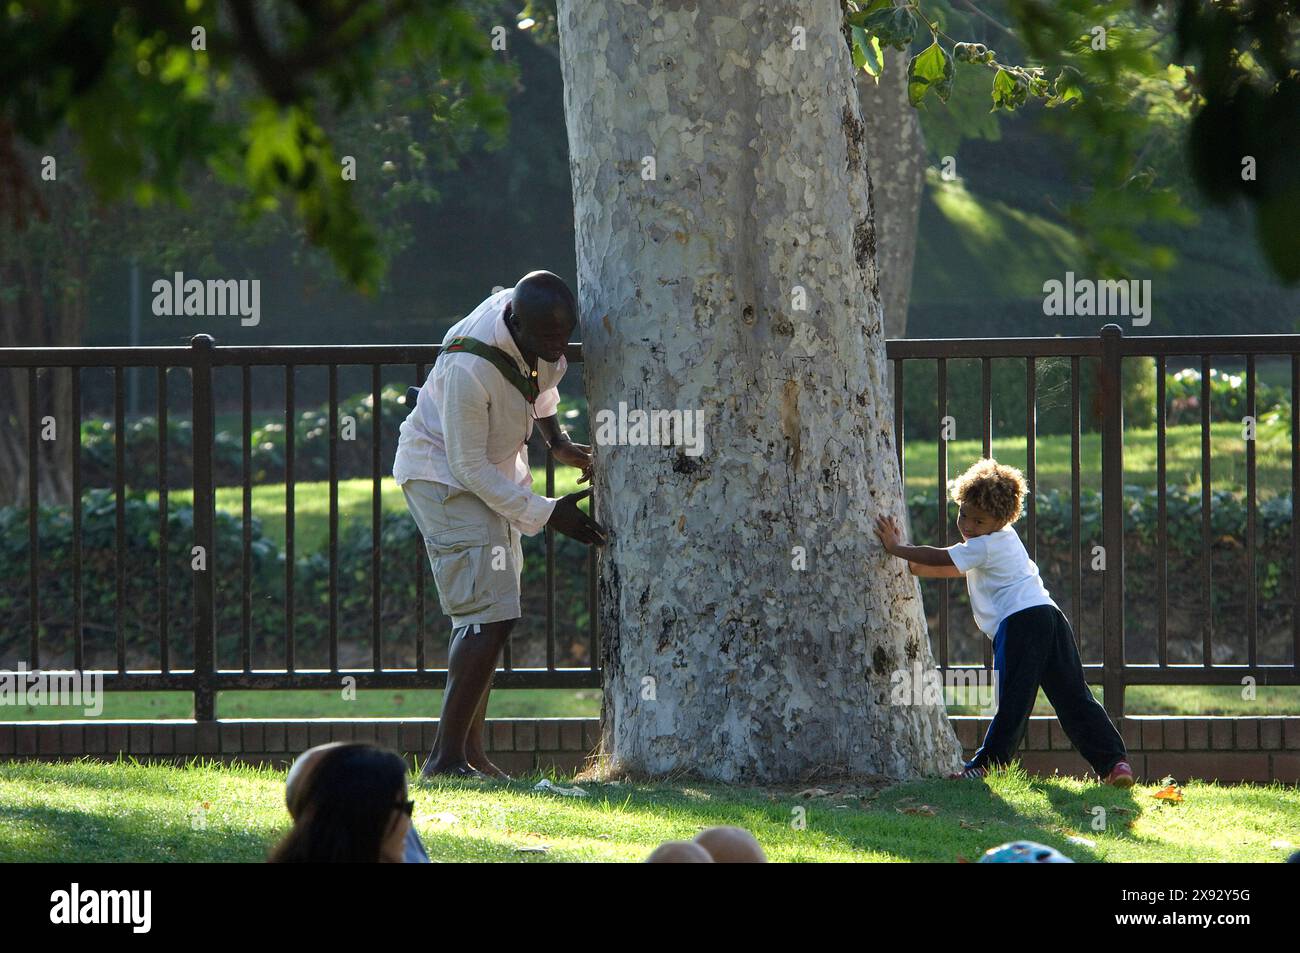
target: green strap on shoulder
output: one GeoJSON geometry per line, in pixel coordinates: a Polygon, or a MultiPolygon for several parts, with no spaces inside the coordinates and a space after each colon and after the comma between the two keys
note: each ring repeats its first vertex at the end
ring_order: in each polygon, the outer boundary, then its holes
{"type": "Polygon", "coordinates": [[[495,366],[505,378],[510,383],[522,394],[529,403],[534,403],[539,395],[539,389],[535,378],[531,379],[525,376],[511,358],[502,349],[470,337],[456,337],[447,343],[440,353],[457,352],[471,353],[487,360],[495,366]]]}

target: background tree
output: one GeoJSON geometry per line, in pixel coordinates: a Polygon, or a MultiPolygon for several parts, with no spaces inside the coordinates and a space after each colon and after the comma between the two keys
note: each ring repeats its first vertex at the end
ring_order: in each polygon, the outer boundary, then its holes
{"type": "MultiPolygon", "coordinates": [[[[338,274],[358,289],[375,291],[384,281],[384,264],[411,239],[406,205],[437,200],[433,178],[476,140],[499,146],[505,129],[502,99],[514,72],[488,49],[491,3],[339,4],[266,8],[244,3],[179,3],[10,5],[0,24],[0,198],[0,346],[77,345],[88,320],[88,289],[103,271],[133,259],[153,275],[191,268],[226,277],[259,277],[258,250],[282,243],[326,281],[338,274]],[[355,163],[355,176],[341,175],[345,157],[355,163]]],[[[27,372],[2,371],[0,391],[6,426],[0,429],[0,504],[26,499],[27,372]]],[[[71,491],[70,440],[38,443],[39,497],[66,502],[71,491]]],[[[69,421],[70,374],[42,372],[39,415],[69,421]]]]}

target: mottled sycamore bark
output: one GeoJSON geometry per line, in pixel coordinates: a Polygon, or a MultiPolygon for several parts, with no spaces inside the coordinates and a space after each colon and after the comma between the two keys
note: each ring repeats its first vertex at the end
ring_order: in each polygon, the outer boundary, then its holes
{"type": "Polygon", "coordinates": [[[604,750],[614,770],[649,776],[684,771],[722,780],[786,781],[822,772],[911,776],[956,768],[959,749],[942,705],[891,705],[894,673],[933,665],[917,584],[901,561],[885,556],[869,528],[876,513],[904,514],[892,435],[865,131],[838,2],[775,3],[770,0],[560,0],[559,21],[574,198],[586,385],[592,413],[608,408],[704,410],[705,442],[699,457],[672,446],[613,445],[596,448],[598,515],[612,535],[601,554],[599,592],[605,675],[604,750]]]}

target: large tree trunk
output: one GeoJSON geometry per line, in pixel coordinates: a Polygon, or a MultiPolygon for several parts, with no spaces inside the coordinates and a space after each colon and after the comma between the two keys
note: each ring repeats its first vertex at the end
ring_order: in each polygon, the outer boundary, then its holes
{"type": "Polygon", "coordinates": [[[883,308],[886,338],[905,338],[916,247],[920,204],[924,185],[925,147],[919,116],[908,100],[907,85],[908,52],[884,49],[885,65],[878,84],[864,71],[858,71],[857,83],[866,131],[866,150],[870,166],[877,241],[877,261],[881,304],[883,308]]]}
{"type": "Polygon", "coordinates": [[[704,454],[692,457],[679,447],[603,445],[596,450],[598,516],[611,530],[600,560],[600,622],[604,640],[604,750],[612,770],[637,775],[689,772],[719,780],[789,781],[824,772],[907,777],[953,769],[959,747],[942,705],[890,705],[893,673],[934,667],[917,584],[901,562],[885,555],[870,530],[876,513],[903,514],[887,386],[863,125],[839,4],[736,0],[721,5],[692,0],[560,0],[559,23],[574,197],[586,383],[592,414],[619,408],[703,410],[704,454]],[[655,158],[655,179],[643,180],[646,156],[655,158]],[[800,546],[807,552],[807,569],[796,569],[800,546]],[[807,49],[792,48],[802,27],[807,49]]]}

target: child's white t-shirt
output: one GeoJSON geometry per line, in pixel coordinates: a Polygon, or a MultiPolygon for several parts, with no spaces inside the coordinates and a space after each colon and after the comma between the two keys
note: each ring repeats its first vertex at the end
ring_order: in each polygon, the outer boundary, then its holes
{"type": "Polygon", "coordinates": [[[988,637],[994,638],[1001,621],[1019,610],[1040,605],[1056,605],[1043,584],[1037,566],[1029,557],[1016,532],[1008,525],[999,530],[946,548],[954,565],[965,574],[972,610],[978,626],[988,637]]]}

